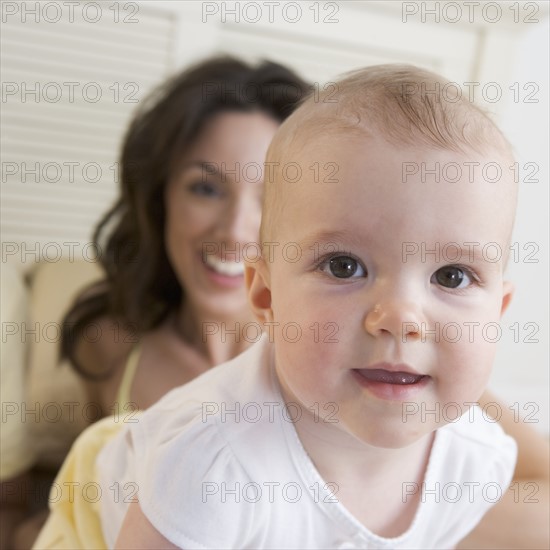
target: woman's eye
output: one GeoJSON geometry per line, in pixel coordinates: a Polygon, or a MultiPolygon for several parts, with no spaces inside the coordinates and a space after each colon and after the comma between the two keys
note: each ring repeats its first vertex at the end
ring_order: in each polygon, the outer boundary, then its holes
{"type": "Polygon", "coordinates": [[[214,184],[207,181],[202,181],[192,184],[190,187],[191,192],[194,194],[208,197],[217,196],[221,194],[221,190],[214,184]]]}
{"type": "Polygon", "coordinates": [[[322,265],[322,271],[327,272],[327,271],[336,278],[347,279],[354,277],[366,277],[366,272],[359,262],[353,258],[348,256],[336,256],[338,257],[333,257],[326,261],[322,265]]]}
{"type": "Polygon", "coordinates": [[[473,276],[465,269],[455,266],[446,266],[439,269],[432,275],[432,282],[434,282],[434,278],[436,283],[446,288],[457,289],[467,288],[472,283],[473,276]]]}

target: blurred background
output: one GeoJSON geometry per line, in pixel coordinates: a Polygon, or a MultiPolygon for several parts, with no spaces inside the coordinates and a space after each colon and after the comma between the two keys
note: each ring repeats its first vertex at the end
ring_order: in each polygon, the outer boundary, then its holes
{"type": "Polygon", "coordinates": [[[470,97],[490,111],[515,148],[518,160],[513,170],[520,183],[520,200],[508,271],[517,288],[515,298],[502,323],[501,341],[491,387],[520,416],[544,433],[549,432],[548,265],[549,38],[548,2],[405,2],[389,1],[311,2],[208,2],[180,1],[130,2],[102,1],[2,2],[1,72],[2,84],[1,155],[2,159],[1,212],[2,265],[9,263],[28,273],[39,263],[69,260],[94,262],[96,258],[90,244],[92,228],[116,197],[118,182],[118,154],[122,136],[133,112],[152,87],[180,68],[215,53],[229,53],[250,61],[266,58],[288,65],[321,89],[342,72],[365,65],[403,61],[435,70],[459,85],[470,97]]]}

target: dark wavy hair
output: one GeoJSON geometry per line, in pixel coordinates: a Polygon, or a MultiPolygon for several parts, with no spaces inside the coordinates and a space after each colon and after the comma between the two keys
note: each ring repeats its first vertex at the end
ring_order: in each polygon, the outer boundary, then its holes
{"type": "Polygon", "coordinates": [[[125,324],[139,334],[155,328],[173,311],[180,307],[184,294],[167,256],[164,238],[165,214],[163,195],[165,186],[179,158],[196,138],[207,119],[223,111],[262,111],[282,122],[309,93],[311,87],[292,71],[276,63],[265,61],[254,67],[232,57],[218,57],[199,63],[176,75],[154,90],[140,106],[126,133],[121,152],[121,187],[119,199],[97,224],[93,237],[106,278],[90,286],[78,297],[64,318],[60,354],[61,358],[68,358],[78,373],[87,378],[98,378],[81,367],[75,357],[76,344],[89,324],[106,314],[125,324]]]}

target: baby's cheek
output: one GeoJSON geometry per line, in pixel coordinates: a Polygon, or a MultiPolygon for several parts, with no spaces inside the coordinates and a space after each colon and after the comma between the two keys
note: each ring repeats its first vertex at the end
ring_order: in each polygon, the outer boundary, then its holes
{"type": "Polygon", "coordinates": [[[477,339],[472,342],[447,343],[445,353],[440,355],[438,381],[439,393],[442,401],[463,403],[477,399],[488,383],[496,351],[496,345],[477,339]]]}
{"type": "Polygon", "coordinates": [[[311,331],[305,331],[300,341],[296,342],[291,342],[283,338],[276,343],[276,352],[286,381],[289,388],[299,401],[308,408],[318,404],[334,401],[334,393],[337,388],[338,373],[341,368],[342,361],[338,352],[339,343],[326,343],[317,341],[311,331]]]}
{"type": "Polygon", "coordinates": [[[447,357],[446,364],[451,365],[457,363],[461,364],[462,369],[472,369],[476,370],[490,363],[495,354],[502,330],[499,320],[498,311],[495,307],[486,306],[472,309],[466,312],[455,312],[447,318],[443,316],[438,321],[436,328],[437,345],[447,357]]]}

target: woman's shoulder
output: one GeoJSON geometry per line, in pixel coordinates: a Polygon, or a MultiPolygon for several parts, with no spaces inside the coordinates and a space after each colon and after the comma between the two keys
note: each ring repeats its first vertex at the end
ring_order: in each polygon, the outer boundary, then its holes
{"type": "Polygon", "coordinates": [[[136,330],[127,324],[108,316],[102,316],[87,325],[86,329],[80,337],[77,347],[77,356],[86,373],[92,376],[102,377],[109,373],[113,366],[124,360],[132,349],[139,343],[139,337],[136,330]]]}
{"type": "Polygon", "coordinates": [[[110,404],[115,403],[118,390],[123,377],[127,361],[131,352],[139,343],[138,334],[129,327],[109,316],[103,316],[89,323],[80,336],[75,348],[75,359],[78,363],[79,371],[83,378],[89,397],[93,400],[97,401],[107,415],[110,409],[110,404]]]}

